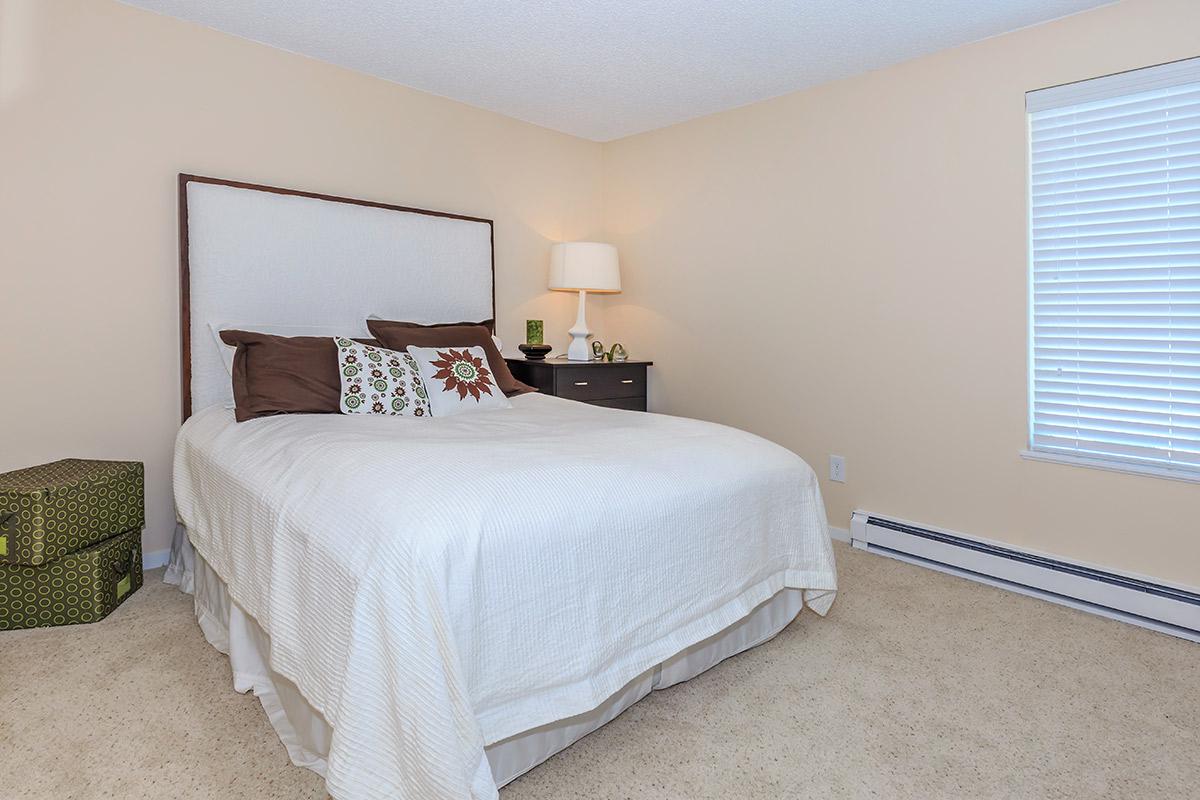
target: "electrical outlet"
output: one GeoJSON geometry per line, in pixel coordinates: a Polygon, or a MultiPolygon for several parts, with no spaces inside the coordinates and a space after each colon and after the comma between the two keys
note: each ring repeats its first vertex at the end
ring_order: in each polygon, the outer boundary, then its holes
{"type": "Polygon", "coordinates": [[[840,482],[844,483],[846,480],[846,467],[844,457],[837,455],[830,455],[829,475],[830,481],[840,482]]]}

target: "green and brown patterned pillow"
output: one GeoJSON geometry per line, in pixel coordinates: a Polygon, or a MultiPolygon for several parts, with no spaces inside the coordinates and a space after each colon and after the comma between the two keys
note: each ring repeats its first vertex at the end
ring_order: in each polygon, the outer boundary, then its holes
{"type": "Polygon", "coordinates": [[[363,344],[347,338],[335,337],[341,386],[340,411],[344,414],[381,414],[414,417],[429,417],[430,404],[426,388],[415,359],[409,354],[363,344]]]}
{"type": "Polygon", "coordinates": [[[424,347],[408,346],[408,354],[415,360],[428,391],[431,410],[434,417],[449,416],[474,410],[510,408],[511,403],[499,386],[489,367],[486,351],[481,346],[461,347],[424,347]]]}

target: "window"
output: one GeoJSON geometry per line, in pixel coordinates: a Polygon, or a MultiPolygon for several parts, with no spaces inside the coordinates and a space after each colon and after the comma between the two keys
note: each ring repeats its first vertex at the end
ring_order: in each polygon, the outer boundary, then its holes
{"type": "Polygon", "coordinates": [[[1026,456],[1200,480],[1200,62],[1198,58],[1032,92],[1027,95],[1030,147],[1030,449],[1026,456]]]}

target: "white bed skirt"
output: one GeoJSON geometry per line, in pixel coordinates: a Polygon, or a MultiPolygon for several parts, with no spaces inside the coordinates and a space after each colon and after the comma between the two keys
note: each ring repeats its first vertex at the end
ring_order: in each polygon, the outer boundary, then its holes
{"type": "MultiPolygon", "coordinates": [[[[182,526],[178,527],[164,581],[194,595],[196,617],[208,642],[230,658],[236,692],[254,691],[294,764],[324,775],[332,727],[306,700],[296,686],[270,667],[271,641],[257,621],[231,600],[225,583],[193,549],[182,526]]],[[[771,639],[791,622],[803,607],[802,590],[785,589],[721,632],[686,649],[634,679],[594,709],[487,745],[485,751],[497,786],[504,785],[605,724],[655,689],[666,688],[696,676],[725,659],[771,639]]]]}

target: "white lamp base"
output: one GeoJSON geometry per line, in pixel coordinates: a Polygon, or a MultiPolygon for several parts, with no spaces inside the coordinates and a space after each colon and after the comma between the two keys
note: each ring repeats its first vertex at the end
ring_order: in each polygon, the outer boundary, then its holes
{"type": "Polygon", "coordinates": [[[572,336],[567,352],[567,359],[571,361],[589,361],[593,359],[587,339],[591,334],[587,327],[585,316],[586,290],[580,290],[579,294],[577,320],[572,328],[567,332],[572,336]]]}

